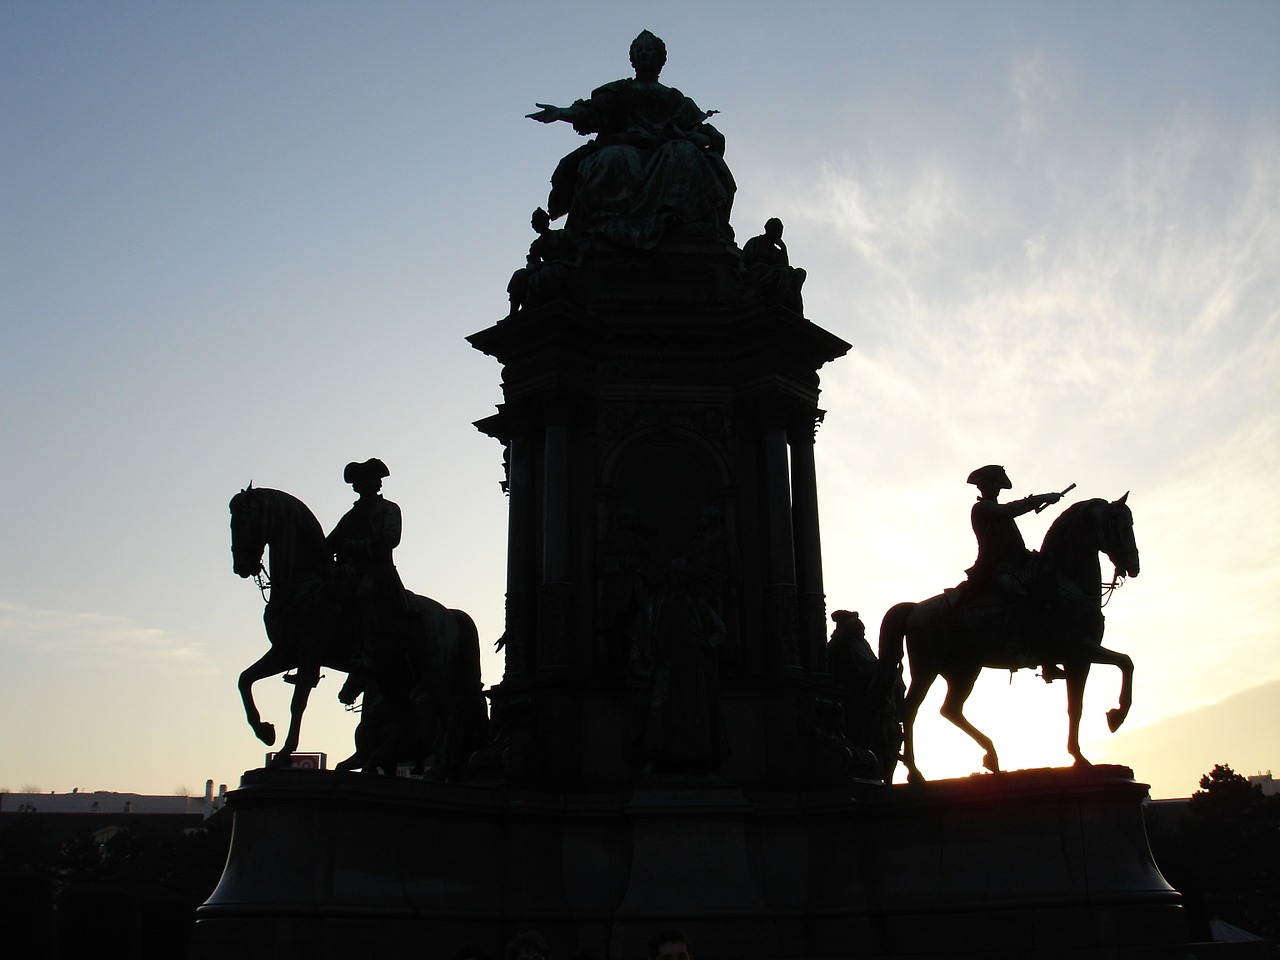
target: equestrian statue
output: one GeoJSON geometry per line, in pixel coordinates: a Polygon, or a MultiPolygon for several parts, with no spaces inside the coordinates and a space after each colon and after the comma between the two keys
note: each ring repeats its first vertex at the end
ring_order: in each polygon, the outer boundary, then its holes
{"type": "Polygon", "coordinates": [[[1016,669],[1040,667],[1045,680],[1066,679],[1069,726],[1067,748],[1077,767],[1090,764],[1079,748],[1079,726],[1086,680],[1093,664],[1111,664],[1121,671],[1120,705],[1106,714],[1113,733],[1125,720],[1131,705],[1133,663],[1129,656],[1102,647],[1104,599],[1124,577],[1137,577],[1140,565],[1127,493],[1118,500],[1091,499],[1073,504],[1052,524],[1038,553],[1026,549],[1015,518],[1057,503],[1069,490],[1000,503],[999,492],[1012,486],[1003,467],[991,464],[974,471],[967,480],[979,488],[979,498],[972,508],[971,521],[978,543],[978,557],[965,582],[925,601],[898,603],[887,612],[880,627],[879,660],[886,672],[880,683],[885,689],[898,686],[904,654],[910,665],[910,684],[899,705],[903,747],[901,757],[912,783],[925,779],[915,763],[913,727],[918,710],[934,680],[941,675],[948,684],[941,714],[974,739],[984,749],[983,766],[992,772],[1001,769],[993,742],[965,718],[962,710],[982,668],[1016,669]],[[1116,572],[1109,585],[1102,582],[1098,553],[1106,553],[1116,572]]]}
{"type": "Polygon", "coordinates": [[[382,479],[390,474],[377,458],[347,465],[344,476],[360,497],[328,537],[306,504],[285,492],[250,485],[230,500],[233,571],[243,578],[256,577],[266,596],[264,623],[270,648],[240,675],[238,684],[248,722],[260,740],[271,746],[277,738],[274,725],[262,719],[251,694],[255,681],[280,673],[293,686],[288,733],[269,766],[286,768],[298,746],[302,714],[324,667],[349,674],[338,698],[349,705],[363,694],[361,720],[355,735],[356,750],[337,769],[394,772],[399,763],[430,764],[431,777],[450,780],[459,778],[470,755],[485,740],[488,720],[480,675],[478,634],[469,615],[404,590],[390,555],[400,539],[400,508],[380,495],[382,479]],[[269,546],[269,574],[262,562],[269,546]]]}

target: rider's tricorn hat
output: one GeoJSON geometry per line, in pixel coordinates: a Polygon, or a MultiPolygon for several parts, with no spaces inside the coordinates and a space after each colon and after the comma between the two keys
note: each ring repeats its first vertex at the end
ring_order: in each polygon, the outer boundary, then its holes
{"type": "Polygon", "coordinates": [[[350,462],[345,466],[343,477],[345,483],[357,483],[361,478],[382,479],[389,476],[389,471],[384,462],[377,458],[371,458],[363,462],[350,462]]]}
{"type": "Polygon", "coordinates": [[[1011,489],[1012,485],[1003,466],[999,465],[989,464],[974,470],[968,477],[967,482],[981,487],[994,483],[998,489],[1011,489]]]}

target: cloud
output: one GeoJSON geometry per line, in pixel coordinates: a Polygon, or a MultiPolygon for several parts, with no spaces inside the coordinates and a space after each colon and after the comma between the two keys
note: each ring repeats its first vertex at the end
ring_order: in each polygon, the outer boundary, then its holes
{"type": "Polygon", "coordinates": [[[42,610],[15,603],[0,602],[0,643],[14,654],[23,649],[38,651],[41,657],[78,662],[87,661],[123,663],[143,661],[151,665],[162,664],[205,672],[216,672],[199,646],[185,643],[165,630],[144,627],[125,617],[88,613],[42,610]]]}
{"type": "MultiPolygon", "coordinates": [[[[1108,642],[1133,655],[1140,667],[1139,716],[1148,720],[1280,676],[1280,485],[1280,387],[1280,134],[1256,129],[1242,142],[1226,143],[1213,126],[1177,112],[1106,157],[1047,153],[984,171],[939,155],[827,161],[810,189],[805,215],[841,248],[810,274],[809,286],[831,314],[852,313],[865,333],[852,353],[823,371],[824,406],[832,410],[819,441],[829,591],[875,617],[896,600],[925,597],[958,580],[972,556],[963,476],[984,461],[1007,463],[1019,495],[1078,480],[1078,495],[1116,497],[1131,487],[1145,573],[1108,608],[1108,642]],[[914,170],[916,175],[884,176],[879,169],[914,170]]],[[[1021,521],[1028,544],[1035,544],[1051,516],[1021,521]]]]}
{"type": "Polygon", "coordinates": [[[1045,126],[1045,113],[1062,97],[1067,78],[1060,64],[1053,62],[1041,51],[1016,55],[1009,64],[1008,81],[1014,105],[1012,121],[1013,138],[1020,155],[1024,155],[1035,143],[1045,126]]]}

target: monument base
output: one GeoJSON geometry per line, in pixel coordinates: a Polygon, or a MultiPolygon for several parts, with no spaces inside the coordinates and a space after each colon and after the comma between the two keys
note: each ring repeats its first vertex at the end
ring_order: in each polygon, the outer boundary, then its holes
{"type": "Polygon", "coordinates": [[[671,925],[684,931],[700,960],[763,958],[939,957],[1180,958],[1187,955],[1180,897],[1160,876],[1147,845],[1140,806],[1148,791],[1125,767],[1103,766],[1085,770],[1049,769],[986,775],[910,787],[862,783],[812,792],[753,791],[712,779],[650,779],[625,792],[562,794],[495,785],[446,785],[318,771],[252,771],[227,799],[235,817],[231,849],[222,881],[197,915],[193,960],[449,956],[468,943],[496,956],[515,933],[536,928],[549,939],[555,958],[586,952],[602,958],[642,958],[651,933],[671,925]]]}

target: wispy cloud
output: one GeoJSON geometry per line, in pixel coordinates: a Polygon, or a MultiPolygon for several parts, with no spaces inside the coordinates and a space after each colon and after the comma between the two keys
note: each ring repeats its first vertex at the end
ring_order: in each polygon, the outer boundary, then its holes
{"type": "Polygon", "coordinates": [[[1010,62],[1008,77],[1010,90],[1014,103],[1012,119],[1013,139],[1021,156],[1034,145],[1046,124],[1045,111],[1063,96],[1063,87],[1068,82],[1062,65],[1052,61],[1042,50],[1016,55],[1010,62]]]}
{"type": "MultiPolygon", "coordinates": [[[[1280,485],[1280,272],[1280,142],[1272,131],[1226,148],[1212,126],[1177,113],[1144,142],[1130,141],[1106,163],[1081,157],[1070,178],[1060,174],[1071,158],[1044,153],[1038,164],[1014,159],[998,169],[974,170],[958,160],[906,158],[886,165],[918,174],[887,177],[854,160],[822,165],[804,211],[843,248],[810,274],[828,312],[853,314],[867,334],[851,356],[823,372],[824,400],[834,413],[821,438],[826,542],[832,592],[856,584],[859,597],[840,598],[878,614],[898,600],[919,599],[959,579],[971,553],[962,477],[988,459],[1009,464],[1020,496],[1048,481],[1081,481],[1080,495],[1114,497],[1132,487],[1147,575],[1110,610],[1109,634],[1142,665],[1145,689],[1160,691],[1163,712],[1220,697],[1234,689],[1280,675],[1280,485]],[[871,512],[860,493],[878,490],[871,512]]],[[[1031,544],[1047,521],[1022,521],[1031,544]]],[[[1023,81],[1041,82],[1029,63],[1023,81]]]]}
{"type": "Polygon", "coordinates": [[[15,603],[0,602],[0,645],[14,652],[21,650],[39,650],[41,657],[80,662],[91,660],[101,663],[143,661],[153,665],[160,663],[211,673],[213,668],[199,645],[184,642],[167,631],[145,627],[125,617],[38,609],[15,603]]]}

